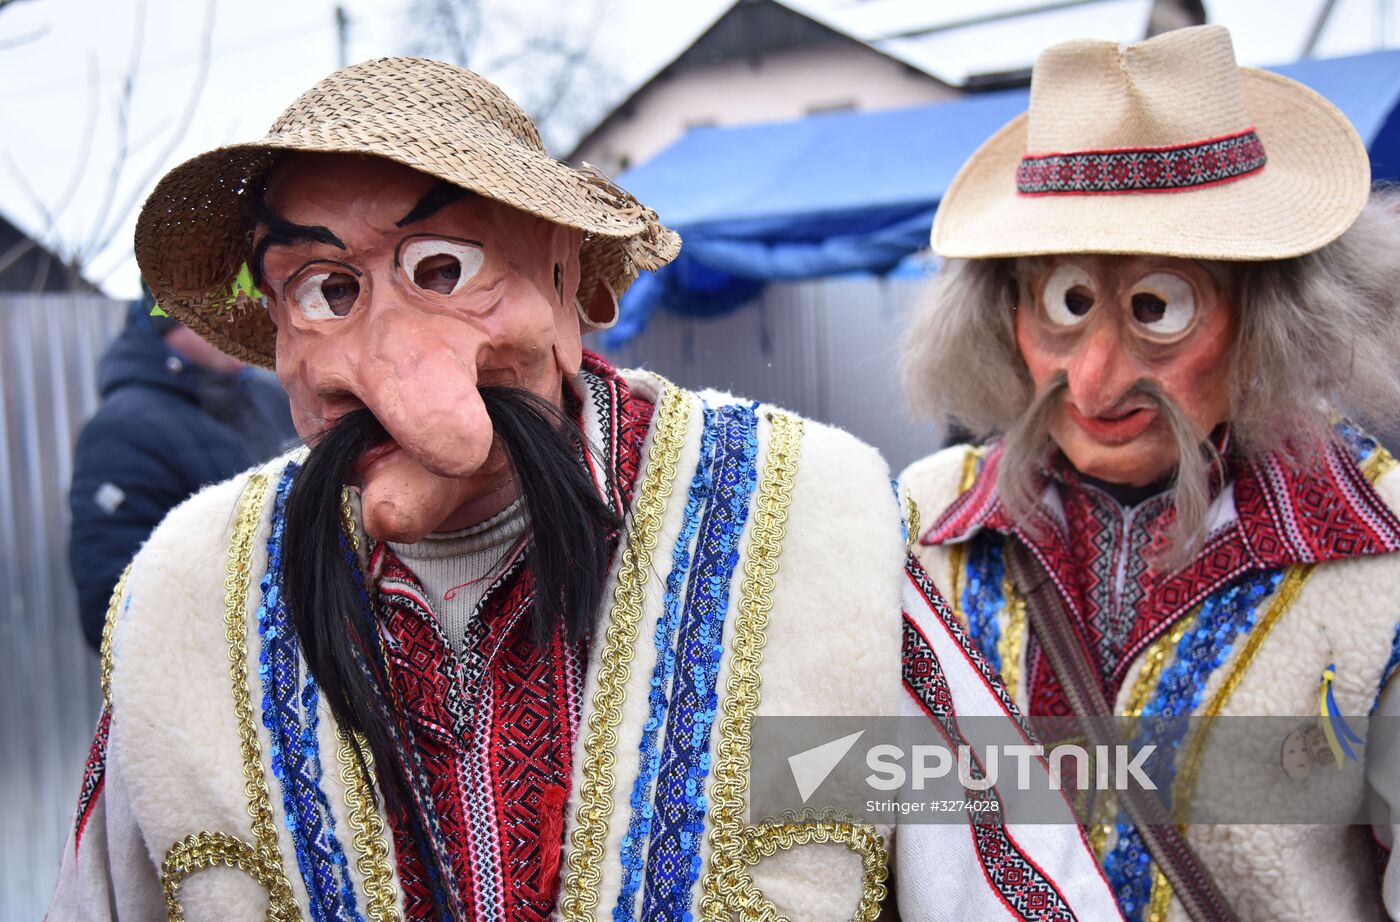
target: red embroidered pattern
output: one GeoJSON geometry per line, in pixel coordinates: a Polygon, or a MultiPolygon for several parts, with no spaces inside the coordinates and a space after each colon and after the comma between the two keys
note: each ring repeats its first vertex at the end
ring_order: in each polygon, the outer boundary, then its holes
{"type": "Polygon", "coordinates": [[[75,822],[75,852],[80,846],[82,837],[87,823],[103,788],[105,779],[105,767],[111,717],[110,707],[104,705],[96,729],[88,758],[86,763],[75,822]]]}
{"type": "Polygon", "coordinates": [[[1017,189],[1025,195],[1101,194],[1180,191],[1239,179],[1262,169],[1268,161],[1262,144],[1253,128],[1235,135],[1172,147],[1149,148],[1028,155],[1022,159],[1017,171],[1017,189]]]}

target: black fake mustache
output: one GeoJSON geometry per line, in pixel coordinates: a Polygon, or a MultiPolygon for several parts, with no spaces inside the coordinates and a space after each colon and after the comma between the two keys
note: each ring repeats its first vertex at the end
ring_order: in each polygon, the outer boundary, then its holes
{"type": "MultiPolygon", "coordinates": [[[[398,768],[396,733],[388,702],[387,675],[372,653],[379,648],[379,624],[363,602],[364,578],[348,551],[342,523],[342,490],[361,455],[391,436],[368,408],[344,415],[314,443],[296,477],[286,505],[282,576],[285,602],[305,660],[339,722],[362,733],[378,767],[380,787],[389,803],[408,805],[406,779],[398,768]]],[[[621,526],[584,466],[579,429],[551,404],[527,390],[509,387],[482,387],[479,392],[530,518],[526,559],[535,590],[530,617],[536,642],[544,644],[562,622],[569,640],[582,638],[590,626],[604,594],[611,540],[621,526]]]]}

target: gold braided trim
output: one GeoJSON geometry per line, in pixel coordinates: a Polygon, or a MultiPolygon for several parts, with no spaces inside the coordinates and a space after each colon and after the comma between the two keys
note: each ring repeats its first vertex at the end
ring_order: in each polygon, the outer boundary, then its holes
{"type": "Polygon", "coordinates": [[[1006,622],[997,644],[1002,676],[1008,695],[1014,700],[1021,670],[1021,658],[1028,626],[1026,600],[1016,590],[1012,579],[1008,575],[1003,578],[1003,593],[1006,622]]]}
{"type": "Polygon", "coordinates": [[[356,866],[365,881],[366,913],[371,922],[401,922],[389,859],[389,846],[384,836],[384,826],[355,753],[356,741],[368,767],[372,771],[371,755],[364,739],[357,734],[354,742],[345,727],[337,726],[337,757],[341,766],[340,777],[345,786],[345,799],[354,847],[357,853],[356,866]]]}
{"type": "Polygon", "coordinates": [[[907,537],[906,546],[911,551],[917,543],[921,534],[921,515],[916,502],[912,496],[906,496],[906,529],[907,537]]]}
{"type": "Polygon", "coordinates": [[[1152,879],[1149,902],[1145,912],[1145,922],[1166,922],[1167,914],[1173,898],[1173,889],[1171,883],[1158,865],[1154,862],[1152,866],[1152,879]]]}
{"type": "MultiPolygon", "coordinates": [[[[949,588],[946,600],[950,608],[962,627],[966,629],[968,625],[967,617],[961,606],[961,602],[966,575],[965,570],[968,553],[967,542],[960,542],[949,546],[949,558],[950,576],[948,584],[949,588]]],[[[971,445],[965,452],[958,488],[958,495],[965,493],[975,481],[985,449],[971,445]]]]}
{"type": "Polygon", "coordinates": [[[631,533],[622,556],[613,603],[603,641],[597,689],[592,699],[584,745],[580,794],[560,909],[563,920],[593,920],[599,901],[601,866],[613,803],[615,753],[618,743],[617,732],[645,597],[646,582],[676,474],[677,463],[687,431],[691,408],[690,395],[665,381],[648,466],[637,493],[631,533]]]}
{"type": "Polygon", "coordinates": [[[256,735],[247,668],[247,597],[252,578],[251,565],[255,534],[270,482],[267,474],[252,474],[239,502],[229,553],[226,578],[225,621],[234,708],[237,719],[248,807],[255,844],[250,845],[232,836],[216,832],[199,832],[172,846],[162,864],[162,880],[171,920],[184,919],[177,899],[182,880],[196,870],[219,863],[247,872],[269,892],[268,922],[289,922],[300,917],[291,885],[284,870],[263,769],[260,745],[256,735]]]}
{"type": "MultiPolygon", "coordinates": [[[[183,880],[195,871],[220,865],[244,871],[272,894],[285,884],[280,865],[270,865],[253,846],[233,836],[219,832],[202,832],[190,835],[173,845],[166,855],[161,868],[162,883],[170,922],[182,922],[185,918],[179,899],[179,890],[183,880]]],[[[290,922],[301,918],[294,903],[279,904],[274,901],[269,907],[266,918],[270,922],[290,922]]]]}
{"type": "Polygon", "coordinates": [[[948,546],[949,558],[949,590],[945,600],[962,628],[967,631],[968,619],[962,608],[961,603],[966,577],[965,573],[969,546],[964,542],[948,546]]]}
{"type": "Polygon", "coordinates": [[[103,703],[110,709],[111,705],[111,679],[113,667],[113,641],[116,622],[133,564],[129,563],[122,572],[113,590],[104,620],[100,644],[100,685],[103,703]]]}
{"type": "MultiPolygon", "coordinates": [[[[786,814],[777,821],[749,827],[742,831],[743,864],[751,866],[781,850],[814,843],[835,843],[844,845],[861,856],[863,883],[861,897],[854,919],[871,920],[876,918],[887,895],[886,881],[889,858],[885,842],[872,826],[849,819],[843,820],[807,811],[800,815],[786,814]]],[[[736,895],[728,910],[744,921],[753,918],[779,919],[774,906],[754,887],[743,894],[736,895]]]]}
{"type": "Polygon", "coordinates": [[[1387,473],[1399,464],[1389,451],[1378,444],[1376,448],[1362,465],[1363,472],[1373,485],[1387,473]]]}
{"type": "Polygon", "coordinates": [[[985,454],[986,450],[984,446],[969,446],[965,454],[958,489],[959,496],[968,491],[975,482],[981,466],[981,462],[985,454]]]}
{"type": "Polygon", "coordinates": [[[745,822],[753,718],[760,700],[761,666],[778,565],[800,452],[803,429],[802,420],[785,414],[770,414],[771,431],[755,500],[753,524],[737,606],[730,674],[726,683],[711,789],[711,853],[702,885],[701,918],[707,922],[732,919],[778,922],[784,918],[758,888],[749,869],[763,857],[794,846],[816,842],[839,842],[861,855],[863,870],[860,901],[854,920],[874,920],[885,897],[888,856],[883,840],[872,826],[845,821],[789,816],[782,821],[752,827],[745,822]]]}

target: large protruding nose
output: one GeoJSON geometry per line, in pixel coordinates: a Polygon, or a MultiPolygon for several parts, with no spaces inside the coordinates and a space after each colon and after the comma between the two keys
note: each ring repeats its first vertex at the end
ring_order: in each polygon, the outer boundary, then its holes
{"type": "Polygon", "coordinates": [[[1094,417],[1104,415],[1113,409],[1138,377],[1134,359],[1123,347],[1120,331],[1116,323],[1097,321],[1087,333],[1071,358],[1067,370],[1070,397],[1076,409],[1085,416],[1094,417]]]}

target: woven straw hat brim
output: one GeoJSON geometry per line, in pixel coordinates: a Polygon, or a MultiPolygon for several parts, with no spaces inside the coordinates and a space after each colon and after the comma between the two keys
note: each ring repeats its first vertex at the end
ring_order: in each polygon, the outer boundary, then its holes
{"type": "Polygon", "coordinates": [[[1114,194],[1022,195],[1017,192],[1017,168],[1026,151],[1027,113],[1015,118],[978,149],[958,173],[937,210],[932,231],[932,250],[944,258],[992,258],[1077,253],[1167,256],[1198,259],[1250,261],[1291,258],[1317,250],[1345,232],[1357,218],[1369,195],[1370,169],[1367,151],[1348,119],[1326,99],[1295,81],[1264,71],[1240,67],[1245,102],[1267,156],[1267,165],[1255,174],[1215,185],[1179,191],[1114,194]]]}
{"type": "Polygon", "coordinates": [[[379,111],[348,133],[342,121],[333,136],[321,131],[280,132],[255,142],[230,145],[195,157],[168,172],[148,198],[138,218],[135,247],[142,274],[162,308],[231,355],[268,367],[274,366],[275,327],[260,304],[230,302],[229,285],[252,251],[247,212],[248,197],[282,153],[295,151],[380,156],[539,217],[586,232],[581,251],[581,292],[601,279],[620,296],[642,269],[656,268],[675,257],[680,239],[630,198],[605,181],[514,143],[505,132],[483,131],[481,125],[453,137],[433,137],[431,144],[406,142],[422,132],[421,124],[379,111]]]}

